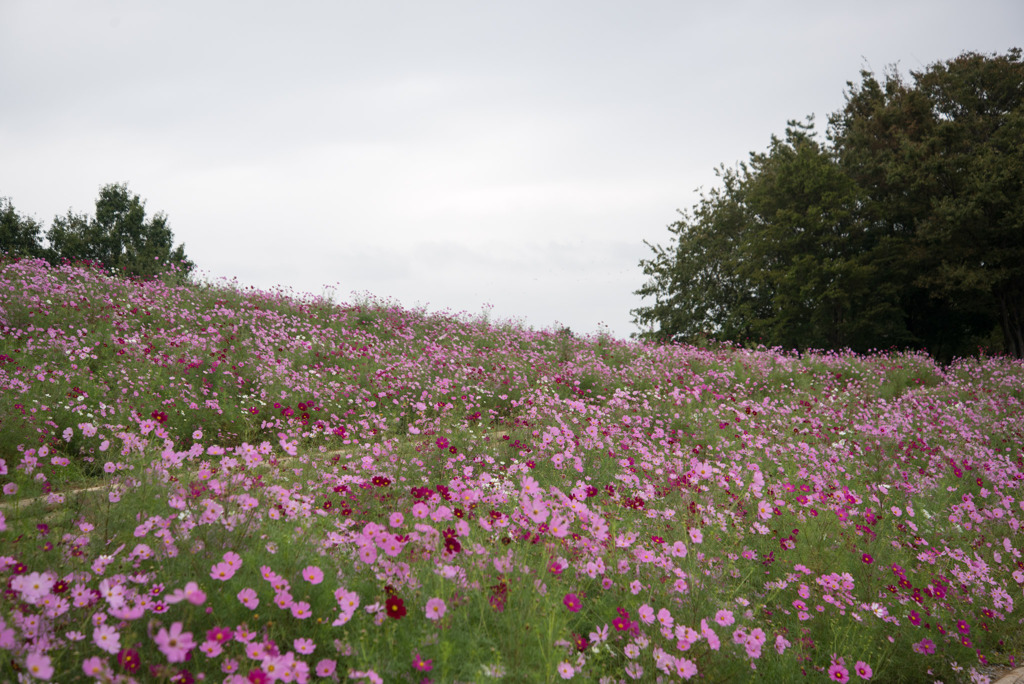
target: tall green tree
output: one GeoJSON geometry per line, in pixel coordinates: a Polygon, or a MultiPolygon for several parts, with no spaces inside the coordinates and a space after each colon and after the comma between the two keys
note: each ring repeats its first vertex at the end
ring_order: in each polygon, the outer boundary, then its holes
{"type": "Polygon", "coordinates": [[[692,212],[680,212],[680,219],[667,227],[671,235],[669,247],[647,244],[655,254],[651,259],[641,261],[641,266],[650,280],[636,293],[654,300],[654,304],[634,310],[635,319],[640,325],[658,327],[647,334],[660,339],[691,341],[709,337],[737,340],[750,338],[753,333],[751,323],[745,314],[763,307],[763,299],[757,289],[736,267],[742,256],[745,232],[751,223],[740,198],[743,175],[739,170],[721,168],[717,171],[723,186],[704,194],[692,212]]]}
{"type": "Polygon", "coordinates": [[[939,356],[973,352],[972,345],[998,326],[1006,353],[1024,358],[1024,65],[1019,48],[1005,54],[988,56],[970,52],[911,74],[911,83],[891,69],[882,81],[865,71],[858,87],[851,84],[845,108],[832,117],[831,136],[837,147],[844,170],[867,192],[864,212],[878,232],[888,236],[901,257],[893,271],[904,284],[903,306],[911,315],[911,329],[939,356]]]}
{"type": "Polygon", "coordinates": [[[35,258],[43,257],[45,252],[41,242],[42,227],[34,218],[19,215],[9,198],[0,197],[0,252],[11,256],[35,258]]]}
{"type": "Polygon", "coordinates": [[[138,196],[131,193],[126,184],[110,184],[103,187],[95,204],[95,214],[92,218],[69,211],[67,215],[55,217],[47,236],[53,254],[59,259],[96,261],[125,275],[151,277],[167,271],[171,263],[185,275],[194,270],[194,264],[185,256],[184,245],[173,246],[173,234],[168,225],[166,215],[159,213],[147,220],[144,203],[138,196]]]}
{"type": "Polygon", "coordinates": [[[863,199],[860,189],[842,171],[829,147],[817,141],[812,119],[804,123],[789,121],[784,140],[773,136],[767,152],[754,153],[734,170],[719,170],[723,185],[702,197],[695,210],[670,227],[674,243],[669,249],[652,245],[655,257],[640,263],[651,280],[636,293],[655,298],[655,305],[633,310],[638,323],[658,326],[657,336],[689,341],[704,335],[797,348],[850,348],[865,350],[873,346],[906,343],[909,337],[895,296],[874,259],[879,255],[877,241],[866,229],[857,211],[863,199]]]}
{"type": "Polygon", "coordinates": [[[860,85],[849,83],[845,108],[832,115],[826,142],[818,141],[812,123],[791,122],[782,140],[773,136],[769,148],[733,170],[719,172],[723,185],[705,196],[672,227],[669,248],[651,245],[654,255],[639,264],[651,279],[636,293],[655,302],[634,310],[635,320],[657,337],[691,340],[705,333],[732,340],[748,339],[791,348],[851,348],[924,347],[941,359],[972,353],[999,329],[1004,351],[1020,358],[1024,352],[1024,77],[1020,49],[1001,56],[965,55],[911,74],[912,82],[905,82],[893,68],[882,79],[863,71],[860,85]]]}

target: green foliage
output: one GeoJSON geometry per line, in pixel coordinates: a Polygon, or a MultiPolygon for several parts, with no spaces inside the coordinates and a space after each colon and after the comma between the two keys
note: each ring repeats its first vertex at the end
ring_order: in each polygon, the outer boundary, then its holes
{"type": "Polygon", "coordinates": [[[41,227],[35,219],[19,215],[8,198],[0,197],[0,252],[13,257],[19,257],[38,258],[43,256],[44,250],[40,241],[41,227]]]}
{"type": "Polygon", "coordinates": [[[126,184],[109,184],[101,188],[96,204],[95,218],[77,214],[70,211],[63,217],[56,217],[47,235],[51,253],[51,262],[62,260],[75,261],[85,260],[98,262],[125,275],[147,278],[161,274],[172,268],[186,276],[194,269],[194,264],[185,256],[183,244],[173,248],[173,234],[167,224],[167,216],[160,212],[147,220],[144,203],[138,196],[131,194],[126,184]]]}
{"type": "Polygon", "coordinates": [[[865,70],[860,85],[850,84],[844,108],[831,116],[826,143],[816,140],[813,122],[789,122],[784,140],[773,136],[766,152],[754,153],[735,169],[719,169],[722,186],[702,196],[697,206],[670,227],[670,247],[652,246],[653,257],[639,263],[650,280],[635,293],[655,301],[634,311],[636,322],[650,329],[643,336],[692,342],[709,337],[795,349],[845,349],[924,348],[941,360],[972,353],[991,340],[993,330],[1001,331],[1002,351],[1019,358],[1024,354],[1024,69],[1019,48],[999,57],[967,53],[912,74],[910,85],[893,69],[881,80],[865,70]]]}

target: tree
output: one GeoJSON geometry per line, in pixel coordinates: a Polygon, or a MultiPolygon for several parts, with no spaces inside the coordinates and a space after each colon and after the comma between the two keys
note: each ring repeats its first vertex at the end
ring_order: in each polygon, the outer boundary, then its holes
{"type": "Polygon", "coordinates": [[[845,108],[831,116],[827,141],[818,142],[810,119],[805,123],[790,122],[783,140],[773,136],[767,152],[755,153],[735,170],[719,171],[724,186],[702,197],[694,210],[670,227],[672,246],[651,246],[655,256],[639,263],[651,280],[635,293],[656,303],[633,310],[637,323],[659,327],[649,335],[670,339],[693,340],[702,331],[736,341],[750,339],[791,348],[850,348],[923,347],[942,360],[972,352],[1001,330],[1003,350],[1019,358],[1024,353],[1024,69],[1019,48],[1001,57],[970,53],[912,74],[913,83],[906,83],[893,68],[880,80],[866,70],[859,85],[849,84],[845,108]]]}
{"type": "Polygon", "coordinates": [[[125,275],[147,278],[165,272],[172,264],[187,277],[195,265],[185,256],[183,244],[173,248],[173,235],[162,212],[147,221],[144,204],[137,195],[130,194],[126,184],[109,184],[100,189],[94,218],[69,212],[63,217],[55,217],[47,238],[55,258],[71,260],[94,260],[125,275]]]}
{"type": "Polygon", "coordinates": [[[873,237],[865,230],[857,211],[862,200],[860,189],[840,169],[830,149],[816,141],[813,120],[788,123],[785,140],[773,136],[767,152],[753,154],[735,170],[719,170],[723,186],[702,197],[695,211],[670,227],[675,248],[652,247],[656,257],[640,263],[651,280],[636,293],[657,300],[654,306],[633,310],[638,322],[659,325],[658,337],[691,341],[707,334],[736,341],[749,340],[791,348],[850,348],[865,350],[883,341],[889,344],[906,343],[908,336],[893,294],[874,260],[877,255],[873,237]]]}
{"type": "Polygon", "coordinates": [[[669,248],[649,244],[655,257],[640,262],[645,274],[652,278],[636,294],[656,299],[654,305],[633,310],[636,321],[644,325],[658,325],[659,329],[651,334],[656,338],[691,342],[709,336],[736,340],[750,337],[753,330],[741,311],[757,310],[759,298],[755,287],[734,267],[742,257],[743,234],[750,222],[739,197],[742,175],[738,171],[721,168],[717,172],[724,186],[703,196],[693,212],[680,212],[681,219],[668,226],[671,236],[669,248]]]}
{"type": "Polygon", "coordinates": [[[44,250],[41,244],[41,225],[32,218],[19,215],[9,198],[0,197],[0,253],[4,253],[10,256],[20,257],[39,258],[44,255],[44,250]]]}
{"type": "Polygon", "coordinates": [[[908,84],[892,68],[880,83],[871,72],[863,72],[860,87],[851,85],[845,108],[832,117],[832,133],[845,171],[865,189],[869,200],[864,209],[879,231],[891,236],[903,255],[898,265],[901,278],[905,278],[904,309],[912,313],[911,328],[939,356],[968,352],[997,325],[1002,333],[1004,351],[1019,358],[1024,354],[1024,65],[1019,48],[1002,55],[985,56],[970,52],[911,74],[913,82],[908,84]]]}

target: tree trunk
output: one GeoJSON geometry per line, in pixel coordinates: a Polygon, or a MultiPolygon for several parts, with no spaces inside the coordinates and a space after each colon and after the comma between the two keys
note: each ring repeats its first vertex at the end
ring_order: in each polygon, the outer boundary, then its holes
{"type": "Polygon", "coordinates": [[[1017,293],[1005,293],[999,298],[1001,313],[1001,324],[1004,340],[1004,347],[1007,354],[1018,359],[1024,358],[1024,298],[1013,295],[1017,293]]]}

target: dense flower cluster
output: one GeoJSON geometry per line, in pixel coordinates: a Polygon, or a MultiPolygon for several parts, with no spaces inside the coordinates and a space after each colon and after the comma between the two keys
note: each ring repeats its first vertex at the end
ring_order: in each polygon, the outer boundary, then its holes
{"type": "Polygon", "coordinates": [[[808,676],[834,681],[982,678],[976,667],[1020,655],[1021,546],[1024,365],[1004,359],[964,360],[943,368],[918,354],[784,354],[777,350],[659,346],[530,330],[454,314],[408,311],[378,301],[336,306],[321,299],[221,285],[182,287],[112,279],[95,271],[0,261],[0,580],[0,668],[23,680],[147,682],[482,681],[512,674],[528,681],[739,680],[754,670],[768,682],[808,676]]]}

